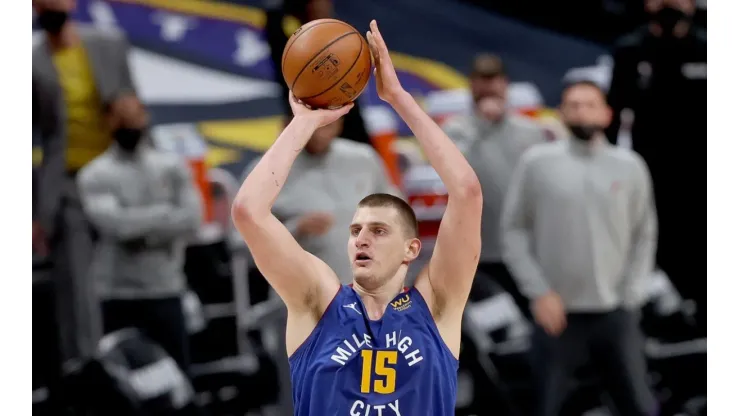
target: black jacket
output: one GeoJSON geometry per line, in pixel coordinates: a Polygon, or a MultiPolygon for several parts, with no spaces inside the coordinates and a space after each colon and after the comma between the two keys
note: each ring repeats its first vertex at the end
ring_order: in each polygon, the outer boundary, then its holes
{"type": "Polygon", "coordinates": [[[608,97],[609,103],[614,111],[614,121],[606,133],[611,142],[615,144],[620,124],[619,114],[624,108],[633,109],[635,116],[632,132],[633,148],[651,163],[667,149],[688,155],[700,148],[705,148],[707,99],[706,69],[707,55],[706,33],[695,26],[685,38],[665,40],[653,37],[646,26],[618,40],[614,53],[614,66],[612,82],[608,97]],[[688,147],[692,152],[680,152],[688,147]]]}

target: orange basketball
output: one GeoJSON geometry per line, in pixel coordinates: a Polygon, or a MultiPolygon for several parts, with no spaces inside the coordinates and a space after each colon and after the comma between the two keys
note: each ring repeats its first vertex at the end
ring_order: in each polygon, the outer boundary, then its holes
{"type": "Polygon", "coordinates": [[[371,71],[371,54],[366,40],[362,34],[349,24],[335,19],[319,19],[307,23],[299,28],[288,40],[282,56],[282,72],[285,81],[297,98],[313,108],[337,108],[356,99],[367,85],[371,71]]]}

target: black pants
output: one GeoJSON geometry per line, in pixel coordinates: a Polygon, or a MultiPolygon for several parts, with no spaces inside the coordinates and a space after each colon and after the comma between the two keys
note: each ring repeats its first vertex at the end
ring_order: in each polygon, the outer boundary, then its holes
{"type": "MultiPolygon", "coordinates": [[[[657,266],[666,273],[683,298],[695,300],[697,306],[696,317],[698,336],[706,336],[707,292],[707,283],[706,278],[707,262],[706,251],[697,248],[706,247],[706,205],[701,202],[702,197],[686,192],[679,184],[694,180],[686,170],[684,161],[691,163],[695,156],[683,154],[666,158],[663,149],[636,149],[646,159],[653,181],[654,195],[658,220],[658,240],[656,258],[657,266]]],[[[660,137],[667,137],[663,131],[659,135],[646,136],[644,140],[660,137]]]]}
{"type": "Polygon", "coordinates": [[[558,337],[550,337],[537,325],[532,338],[532,353],[535,388],[536,416],[557,416],[560,409],[568,393],[568,387],[576,369],[590,360],[598,370],[616,408],[621,416],[645,416],[655,414],[656,404],[653,399],[647,381],[646,361],[643,352],[643,339],[640,332],[638,316],[634,313],[619,309],[612,312],[587,314],[568,314],[566,330],[558,337]]]}
{"type": "Polygon", "coordinates": [[[180,296],[164,298],[152,299],[118,300],[105,300],[102,305],[104,330],[106,334],[121,329],[130,327],[139,329],[146,336],[161,346],[178,364],[185,373],[189,374],[190,357],[189,352],[189,340],[180,296]]]}
{"type": "Polygon", "coordinates": [[[498,290],[502,289],[509,293],[525,318],[532,322],[532,317],[529,305],[530,300],[521,293],[508,269],[503,263],[497,262],[487,263],[483,262],[479,264],[476,277],[471,292],[470,300],[475,302],[485,299],[495,294],[498,290]],[[497,285],[501,288],[496,288],[497,285]]]}

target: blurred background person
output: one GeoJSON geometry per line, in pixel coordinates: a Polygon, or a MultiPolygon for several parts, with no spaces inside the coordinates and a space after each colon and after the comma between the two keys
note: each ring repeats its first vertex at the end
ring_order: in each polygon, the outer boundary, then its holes
{"type": "Polygon", "coordinates": [[[660,231],[657,252],[657,264],[669,277],[683,296],[694,300],[698,303],[697,318],[698,329],[706,335],[706,280],[694,272],[693,262],[698,270],[706,270],[706,258],[703,250],[694,248],[706,246],[705,212],[702,204],[686,203],[693,199],[706,197],[702,192],[688,193],[684,184],[695,181],[695,169],[687,168],[705,159],[707,128],[706,120],[707,100],[707,48],[706,31],[694,23],[696,0],[645,0],[644,6],[649,18],[646,25],[619,40],[613,53],[614,65],[609,101],[616,114],[608,132],[609,140],[615,144],[622,124],[622,111],[628,109],[633,115],[631,137],[634,150],[645,159],[653,179],[660,231]],[[691,236],[692,244],[686,244],[685,236],[691,236]],[[692,267],[687,267],[687,262],[692,262],[692,267]]]}
{"type": "Polygon", "coordinates": [[[581,82],[568,86],[563,93],[561,107],[562,116],[572,135],[570,139],[530,149],[520,161],[508,192],[502,219],[503,255],[523,293],[533,300],[532,308],[536,326],[532,339],[532,352],[537,415],[558,415],[574,373],[589,357],[595,362],[615,406],[622,415],[653,415],[656,407],[649,389],[638,308],[642,305],[646,278],[652,273],[657,229],[649,174],[641,158],[631,151],[612,147],[602,133],[610,123],[611,113],[604,94],[595,83],[581,82]]]}
{"type": "Polygon", "coordinates": [[[106,151],[83,168],[77,177],[84,210],[100,234],[91,271],[102,299],[103,320],[105,333],[128,327],[138,328],[148,337],[163,347],[186,373],[189,369],[189,340],[181,301],[187,287],[183,271],[185,242],[198,230],[202,220],[200,196],[192,181],[188,167],[178,156],[156,150],[144,139],[150,120],[143,105],[133,94],[117,98],[110,106],[107,117],[114,142],[106,151]]]}
{"type": "Polygon", "coordinates": [[[520,293],[501,257],[499,224],[503,202],[510,179],[517,162],[526,149],[534,145],[546,142],[545,130],[533,120],[509,110],[507,104],[509,81],[503,63],[499,57],[489,54],[475,56],[470,77],[471,94],[474,101],[474,113],[451,118],[443,125],[444,129],[449,136],[458,143],[479,178],[483,188],[484,200],[482,224],[482,249],[477,278],[470,298],[475,301],[491,296],[490,282],[480,282],[481,277],[491,279],[512,295],[525,316],[529,316],[528,300],[520,293]]]}
{"type": "Polygon", "coordinates": [[[107,148],[111,141],[103,115],[104,107],[123,94],[135,91],[127,62],[128,46],[124,37],[78,26],[70,17],[76,6],[76,0],[33,0],[33,7],[43,34],[41,42],[34,47],[32,76],[33,130],[40,139],[43,157],[38,173],[38,185],[35,190],[33,232],[34,249],[41,255],[48,254],[53,266],[53,276],[62,361],[86,357],[91,354],[101,334],[99,305],[87,273],[91,258],[92,242],[91,229],[81,207],[75,181],[78,171],[107,148]]]}

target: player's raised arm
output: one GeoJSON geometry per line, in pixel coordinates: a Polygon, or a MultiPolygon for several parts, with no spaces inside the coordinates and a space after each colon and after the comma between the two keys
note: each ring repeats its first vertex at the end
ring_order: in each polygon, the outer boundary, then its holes
{"type": "Polygon", "coordinates": [[[467,300],[480,255],[481,239],[482,191],[476,174],[455,144],[402,87],[395,72],[385,43],[378,29],[377,23],[373,20],[368,37],[376,67],[376,82],[380,98],[389,103],[402,118],[413,132],[431,164],[441,178],[448,192],[449,201],[441,224],[432,258],[429,265],[416,281],[421,291],[426,284],[431,292],[433,305],[429,305],[435,313],[442,313],[449,309],[461,312],[467,300]]]}
{"type": "Polygon", "coordinates": [[[313,308],[320,297],[332,296],[339,287],[338,279],[332,270],[318,258],[303,250],[287,229],[270,211],[287,178],[294,161],[316,129],[333,122],[348,112],[352,105],[333,110],[310,110],[291,96],[294,118],[245,179],[234,201],[232,208],[232,217],[237,228],[247,244],[258,268],[291,311],[313,308]]]}

